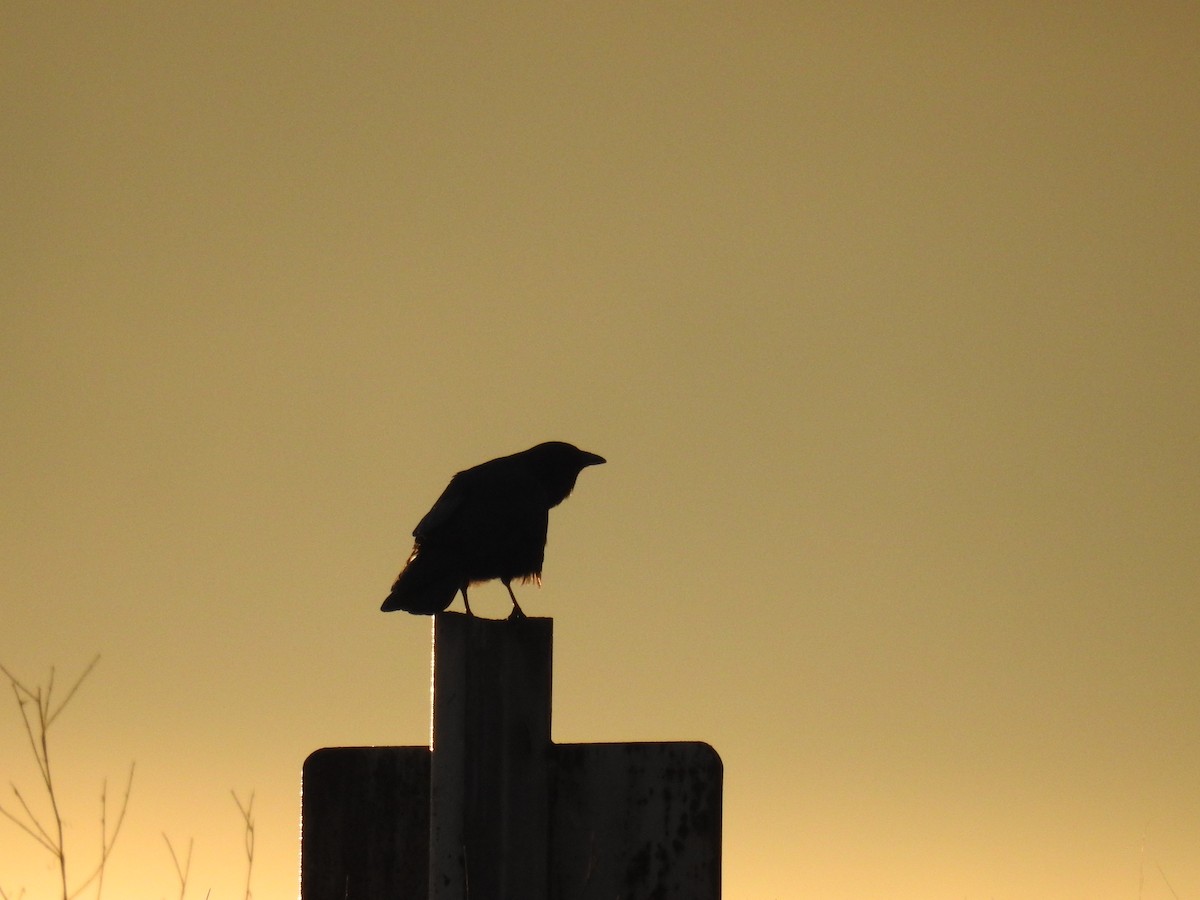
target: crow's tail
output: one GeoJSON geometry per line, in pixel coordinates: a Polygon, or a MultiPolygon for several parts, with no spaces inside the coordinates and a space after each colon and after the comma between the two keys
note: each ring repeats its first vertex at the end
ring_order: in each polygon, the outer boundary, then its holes
{"type": "Polygon", "coordinates": [[[419,615],[432,615],[449,607],[456,594],[464,585],[463,579],[453,566],[440,565],[435,553],[422,553],[415,547],[406,565],[397,578],[380,610],[386,612],[400,610],[419,615]]]}

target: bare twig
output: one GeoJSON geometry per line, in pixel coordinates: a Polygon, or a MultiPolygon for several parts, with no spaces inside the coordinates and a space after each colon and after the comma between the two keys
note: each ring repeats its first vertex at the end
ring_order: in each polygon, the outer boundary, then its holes
{"type": "Polygon", "coordinates": [[[1165,873],[1160,865],[1156,861],[1155,865],[1160,875],[1170,891],[1173,897],[1179,900],[1179,896],[1174,889],[1167,878],[1165,873]]]}
{"type": "Polygon", "coordinates": [[[253,808],[254,794],[252,790],[246,805],[242,803],[235,792],[231,790],[231,794],[242,816],[245,829],[245,847],[247,858],[247,870],[244,900],[251,900],[252,896],[251,889],[251,879],[254,856],[255,842],[255,830],[253,816],[253,808]]]}
{"type": "MultiPolygon", "coordinates": [[[[58,706],[50,715],[46,723],[48,727],[58,716],[73,697],[84,680],[101,659],[98,653],[84,670],[58,706]]],[[[46,704],[48,710],[50,703],[50,686],[47,689],[46,704]]],[[[50,676],[52,687],[54,672],[53,667],[50,676]]]]}
{"type": "Polygon", "coordinates": [[[68,890],[67,856],[64,838],[64,823],[51,765],[48,734],[50,727],[64,710],[101,657],[96,655],[56,705],[53,701],[56,673],[52,666],[45,686],[28,687],[1,664],[0,670],[9,681],[20,712],[27,739],[35,760],[50,809],[49,822],[36,815],[15,783],[10,783],[23,817],[0,805],[0,813],[15,824],[55,858],[59,874],[62,900],[71,900],[94,882],[98,900],[102,892],[104,870],[120,830],[128,805],[134,769],[132,765],[120,809],[111,834],[108,830],[107,782],[101,789],[101,846],[99,862],[94,870],[73,892],[68,890]],[[31,713],[30,706],[36,709],[36,717],[31,713]]]}
{"type": "Polygon", "coordinates": [[[1143,892],[1145,877],[1145,861],[1146,839],[1146,832],[1149,826],[1148,822],[1143,830],[1143,834],[1139,850],[1139,865],[1138,892],[1137,896],[1139,900],[1143,897],[1143,892]]]}
{"type": "Polygon", "coordinates": [[[10,783],[15,796],[32,823],[32,827],[2,807],[0,807],[0,813],[12,821],[46,849],[53,854],[57,852],[51,838],[45,831],[33,815],[17,787],[10,783]]]}
{"type": "Polygon", "coordinates": [[[94,881],[97,883],[96,898],[99,900],[102,892],[105,867],[111,854],[122,825],[128,805],[135,768],[135,763],[131,763],[129,774],[120,809],[111,835],[108,834],[107,823],[106,779],[102,787],[101,798],[101,847],[99,861],[95,869],[71,894],[72,898],[76,897],[89,885],[94,881]]]}
{"type": "Polygon", "coordinates": [[[179,882],[180,888],[179,899],[184,900],[194,844],[194,838],[190,838],[186,856],[182,865],[169,838],[164,831],[163,838],[167,845],[179,882]]]}
{"type": "Polygon", "coordinates": [[[57,857],[62,889],[63,900],[68,900],[68,887],[65,846],[63,830],[63,819],[60,811],[51,773],[47,732],[49,725],[47,714],[53,681],[54,671],[52,667],[45,703],[39,703],[39,724],[41,755],[39,759],[43,774],[45,787],[52,811],[55,830],[54,844],[57,848],[57,857]]]}

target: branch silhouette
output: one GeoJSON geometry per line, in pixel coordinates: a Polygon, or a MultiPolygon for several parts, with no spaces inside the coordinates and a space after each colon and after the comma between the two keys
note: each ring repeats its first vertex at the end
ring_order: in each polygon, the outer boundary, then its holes
{"type": "Polygon", "coordinates": [[[250,793],[247,803],[243,804],[235,792],[231,790],[231,794],[241,814],[244,825],[244,840],[247,859],[247,868],[244,900],[251,900],[251,880],[255,846],[255,829],[253,815],[254,791],[250,793]]]}
{"type": "Polygon", "coordinates": [[[100,848],[99,859],[94,869],[73,891],[69,888],[66,845],[64,840],[63,817],[53,775],[50,752],[49,731],[101,658],[96,655],[58,703],[54,702],[56,669],[51,667],[46,684],[29,687],[0,663],[0,670],[9,680],[50,809],[50,816],[40,816],[34,812],[22,791],[10,781],[10,787],[20,808],[19,814],[0,804],[0,813],[28,835],[56,860],[62,900],[72,900],[94,883],[98,900],[102,893],[105,868],[123,824],[131,792],[134,768],[132,763],[121,802],[110,834],[108,816],[107,778],[102,784],[100,800],[100,848]]]}
{"type": "Polygon", "coordinates": [[[179,896],[180,900],[184,900],[194,844],[194,838],[189,838],[187,852],[182,865],[168,836],[164,831],[162,835],[169,851],[179,881],[180,891],[179,896]]]}

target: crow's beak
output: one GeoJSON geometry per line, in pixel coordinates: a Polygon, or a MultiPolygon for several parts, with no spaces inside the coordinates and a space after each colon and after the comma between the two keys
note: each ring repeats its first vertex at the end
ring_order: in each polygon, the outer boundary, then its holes
{"type": "Polygon", "coordinates": [[[606,459],[604,457],[585,451],[580,451],[582,459],[582,465],[585,467],[593,465],[597,465],[606,463],[606,459]]]}

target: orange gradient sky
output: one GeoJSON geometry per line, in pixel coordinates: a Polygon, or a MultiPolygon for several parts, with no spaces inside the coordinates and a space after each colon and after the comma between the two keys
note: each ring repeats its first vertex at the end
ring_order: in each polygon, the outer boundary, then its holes
{"type": "MultiPolygon", "coordinates": [[[[256,900],[296,895],[300,765],[319,746],[425,743],[429,727],[430,620],[378,611],[420,519],[455,470],[553,438],[608,457],[552,515],[544,588],[518,593],[528,613],[555,617],[555,739],[562,741],[708,740],[724,757],[726,898],[1167,898],[1200,893],[1200,8],[1192,3],[437,4],[3,3],[0,7],[2,136],[0,662],[31,683],[57,664],[61,684],[104,655],[52,735],[69,832],[83,864],[94,858],[100,781],[138,765],[128,817],[106,878],[106,897],[179,896],[162,833],[195,847],[188,897],[242,897],[242,829],[230,792],[256,795],[256,900]]],[[[51,897],[50,860],[0,819],[0,888],[51,897]]],[[[37,787],[15,704],[0,696],[0,782],[37,787]]],[[[476,612],[503,616],[511,604],[497,583],[472,592],[476,612]]]]}

